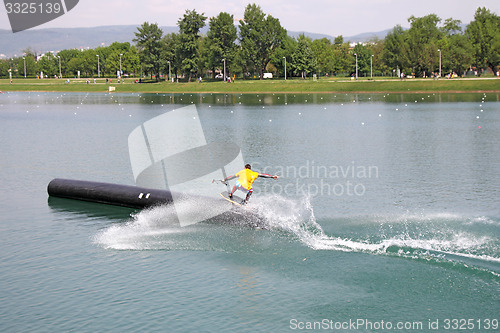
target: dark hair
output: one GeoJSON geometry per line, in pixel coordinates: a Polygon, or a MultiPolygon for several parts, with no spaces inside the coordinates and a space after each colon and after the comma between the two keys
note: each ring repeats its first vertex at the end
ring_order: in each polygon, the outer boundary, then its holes
{"type": "Polygon", "coordinates": [[[245,167],[247,169],[251,169],[251,165],[250,164],[246,164],[245,167]]]}

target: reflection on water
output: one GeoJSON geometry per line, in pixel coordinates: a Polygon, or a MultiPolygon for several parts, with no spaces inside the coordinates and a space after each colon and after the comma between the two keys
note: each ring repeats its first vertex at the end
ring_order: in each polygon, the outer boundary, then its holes
{"type": "MultiPolygon", "coordinates": [[[[295,104],[322,104],[360,102],[378,102],[395,104],[404,103],[445,103],[476,102],[481,100],[477,97],[485,96],[488,102],[500,102],[500,93],[487,93],[483,94],[473,93],[448,94],[427,92],[417,93],[376,93],[372,94],[334,93],[264,93],[257,94],[239,93],[234,94],[204,93],[197,94],[189,93],[59,93],[44,93],[32,92],[24,94],[22,104],[57,105],[99,105],[114,104],[118,106],[125,104],[161,105],[170,104],[184,105],[195,104],[207,104],[215,106],[219,105],[272,106],[295,104]]],[[[17,97],[19,93],[6,93],[1,103],[17,103],[17,97]]]]}
{"type": "Polygon", "coordinates": [[[91,202],[88,202],[70,199],[52,197],[48,196],[47,202],[50,208],[56,213],[69,215],[74,214],[81,215],[82,218],[95,219],[100,219],[104,221],[110,220],[113,221],[123,221],[129,218],[134,213],[138,211],[134,209],[91,202]]]}

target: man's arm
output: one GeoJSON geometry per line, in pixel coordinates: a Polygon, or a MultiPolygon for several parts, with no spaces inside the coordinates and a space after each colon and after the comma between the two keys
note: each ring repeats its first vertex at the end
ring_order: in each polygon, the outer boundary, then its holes
{"type": "Polygon", "coordinates": [[[259,173],[259,177],[266,178],[271,178],[275,179],[275,180],[279,178],[277,175],[275,175],[263,174],[259,173]]]}
{"type": "Polygon", "coordinates": [[[231,175],[233,176],[229,176],[227,177],[223,180],[224,182],[228,180],[231,180],[237,177],[236,175],[231,175]]]}

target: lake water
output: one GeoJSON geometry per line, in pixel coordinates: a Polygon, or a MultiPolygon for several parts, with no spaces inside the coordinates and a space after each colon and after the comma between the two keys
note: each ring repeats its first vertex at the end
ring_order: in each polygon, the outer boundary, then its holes
{"type": "MultiPolygon", "coordinates": [[[[414,331],[419,332],[459,331],[480,332],[498,331],[500,304],[500,94],[180,94],[125,94],[39,93],[0,93],[0,212],[0,332],[281,332],[319,329],[348,332],[414,331]],[[125,208],[47,197],[46,185],[54,178],[66,178],[134,185],[127,138],[136,127],[160,115],[187,105],[196,105],[207,142],[219,141],[238,144],[245,161],[258,171],[281,175],[279,180],[257,179],[249,207],[259,212],[268,230],[222,223],[203,222],[181,227],[170,222],[171,207],[165,206],[139,212],[125,208]]],[[[207,209],[202,202],[193,202],[189,210],[207,209]]]]}

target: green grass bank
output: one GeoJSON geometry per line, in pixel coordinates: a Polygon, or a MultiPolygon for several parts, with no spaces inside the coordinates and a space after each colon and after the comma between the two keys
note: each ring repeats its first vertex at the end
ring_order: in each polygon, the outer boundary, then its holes
{"type": "Polygon", "coordinates": [[[500,92],[500,79],[496,78],[452,79],[442,79],[438,80],[428,79],[409,79],[402,81],[397,79],[353,80],[344,80],[320,79],[316,81],[299,79],[289,80],[237,80],[233,83],[217,82],[188,82],[176,83],[168,82],[134,83],[134,79],[128,79],[121,83],[114,79],[108,83],[102,78],[96,80],[90,79],[88,84],[86,79],[69,79],[69,83],[64,79],[30,79],[18,78],[11,81],[6,79],[0,80],[0,91],[90,92],[106,92],[114,89],[114,92],[123,93],[209,93],[321,93],[335,92],[356,93],[378,93],[391,92],[406,93],[429,92],[500,92]]]}

